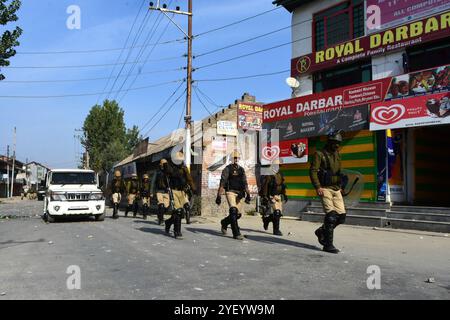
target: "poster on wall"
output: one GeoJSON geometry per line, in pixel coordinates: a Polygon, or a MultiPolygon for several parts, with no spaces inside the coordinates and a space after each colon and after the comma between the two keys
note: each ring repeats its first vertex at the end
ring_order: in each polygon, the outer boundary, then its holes
{"type": "Polygon", "coordinates": [[[261,104],[242,102],[240,102],[237,107],[238,121],[238,128],[245,130],[253,130],[258,131],[262,130],[263,108],[261,104]]]}
{"type": "Polygon", "coordinates": [[[299,139],[287,140],[281,141],[278,143],[263,143],[261,146],[261,152],[260,157],[261,161],[261,165],[270,165],[272,161],[278,158],[281,159],[283,164],[304,163],[308,162],[308,138],[301,138],[299,139]]]}
{"type": "Polygon", "coordinates": [[[450,65],[437,67],[401,75],[392,78],[385,99],[386,101],[395,99],[399,99],[427,94],[437,93],[450,91],[450,65]]]}
{"type": "Polygon", "coordinates": [[[371,111],[370,130],[380,130],[424,126],[446,124],[450,124],[450,92],[444,92],[420,96],[399,100],[394,100],[381,103],[376,103],[371,105],[371,111]]]}
{"type": "Polygon", "coordinates": [[[450,0],[370,0],[366,0],[366,21],[370,21],[373,16],[379,14],[379,25],[373,25],[369,23],[367,25],[367,29],[368,33],[372,33],[399,25],[403,23],[434,14],[447,9],[450,5],[450,0]]]}

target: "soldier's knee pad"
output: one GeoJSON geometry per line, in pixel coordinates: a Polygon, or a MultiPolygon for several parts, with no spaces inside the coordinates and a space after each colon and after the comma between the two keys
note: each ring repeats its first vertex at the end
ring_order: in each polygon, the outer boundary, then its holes
{"type": "Polygon", "coordinates": [[[185,203],[187,204],[183,204],[185,205],[183,206],[185,211],[190,211],[191,208],[190,207],[189,203],[185,203]]]}
{"type": "Polygon", "coordinates": [[[282,216],[281,210],[275,210],[273,213],[274,217],[278,218],[282,216]]]}
{"type": "Polygon", "coordinates": [[[237,208],[235,207],[231,207],[229,210],[229,211],[230,216],[234,216],[237,217],[239,213],[237,208]]]}
{"type": "Polygon", "coordinates": [[[183,216],[184,212],[184,210],[182,209],[179,209],[175,210],[175,212],[176,216],[181,217],[183,216]]]}
{"type": "Polygon", "coordinates": [[[338,220],[338,218],[335,212],[333,210],[325,215],[325,217],[324,221],[325,225],[328,225],[335,226],[338,220]]]}

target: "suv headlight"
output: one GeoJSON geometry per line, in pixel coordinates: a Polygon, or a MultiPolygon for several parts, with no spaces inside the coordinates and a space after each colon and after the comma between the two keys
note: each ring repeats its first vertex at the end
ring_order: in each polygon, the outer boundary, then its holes
{"type": "Polygon", "coordinates": [[[104,194],[100,192],[98,193],[91,193],[89,197],[89,200],[102,200],[104,199],[103,195],[104,194]]]}
{"type": "Polygon", "coordinates": [[[65,193],[58,193],[52,192],[50,193],[51,201],[65,201],[66,199],[65,193]]]}

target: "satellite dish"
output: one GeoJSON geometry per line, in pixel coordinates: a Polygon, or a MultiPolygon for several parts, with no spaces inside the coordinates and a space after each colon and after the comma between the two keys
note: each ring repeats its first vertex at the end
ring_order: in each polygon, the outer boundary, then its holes
{"type": "Polygon", "coordinates": [[[291,77],[288,77],[286,80],[287,85],[292,88],[298,88],[300,85],[299,81],[295,78],[291,77]]]}

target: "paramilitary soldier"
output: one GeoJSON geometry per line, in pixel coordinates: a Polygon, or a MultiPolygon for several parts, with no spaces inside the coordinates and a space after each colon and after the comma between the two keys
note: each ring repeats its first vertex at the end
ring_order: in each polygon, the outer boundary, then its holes
{"type": "Polygon", "coordinates": [[[287,202],[288,200],[286,194],[286,187],[284,178],[283,174],[279,170],[279,165],[281,164],[281,160],[277,159],[273,161],[271,168],[273,174],[264,176],[260,195],[262,198],[262,206],[272,206],[272,213],[268,215],[263,216],[263,226],[265,230],[268,230],[269,223],[272,222],[273,224],[273,234],[275,235],[282,236],[283,235],[280,229],[280,221],[282,214],[282,201],[287,202]]]}
{"type": "Polygon", "coordinates": [[[151,186],[150,184],[149,175],[144,173],[143,178],[143,179],[141,183],[140,190],[139,194],[142,201],[142,207],[143,217],[144,221],[146,219],[148,214],[149,214],[150,198],[151,197],[150,190],[151,186]]]}
{"type": "Polygon", "coordinates": [[[345,223],[346,213],[342,193],[342,188],[345,178],[341,173],[341,160],[338,150],[342,140],[340,132],[328,135],[328,140],[323,150],[315,153],[313,157],[310,169],[310,178],[319,196],[320,196],[325,213],[324,224],[314,232],[318,238],[319,243],[323,245],[323,251],[334,253],[340,252],[333,244],[333,239],[334,229],[340,224],[345,223]]]}
{"type": "Polygon", "coordinates": [[[196,189],[192,178],[187,167],[185,166],[183,161],[184,157],[182,152],[177,152],[174,160],[180,164],[171,163],[173,164],[166,163],[163,167],[164,172],[169,176],[169,186],[172,191],[174,204],[174,209],[171,218],[165,221],[165,229],[166,233],[170,232],[171,225],[174,224],[174,237],[177,238],[182,239],[181,226],[181,222],[182,218],[186,212],[185,210],[189,209],[189,203],[185,191],[188,185],[194,193],[196,189]]]}
{"type": "Polygon", "coordinates": [[[113,207],[113,218],[116,219],[119,217],[118,212],[122,196],[122,193],[124,193],[126,188],[125,183],[122,178],[121,176],[121,172],[117,169],[114,174],[114,177],[111,183],[111,188],[113,207]]]}
{"type": "Polygon", "coordinates": [[[130,179],[127,183],[127,195],[128,205],[125,212],[125,217],[127,217],[129,211],[133,211],[133,217],[136,217],[138,209],[139,186],[139,182],[137,176],[137,174],[133,173],[132,176],[131,181],[130,179]]]}
{"type": "Polygon", "coordinates": [[[156,197],[158,205],[158,210],[157,214],[158,218],[158,225],[162,225],[164,221],[164,215],[169,208],[170,204],[169,188],[168,179],[163,169],[165,164],[167,164],[167,159],[161,159],[160,163],[160,167],[156,173],[154,191],[154,197],[156,197]]]}
{"type": "Polygon", "coordinates": [[[245,202],[250,204],[250,192],[249,192],[247,180],[244,168],[238,165],[238,161],[240,157],[239,152],[235,151],[232,153],[233,163],[225,167],[222,173],[216,201],[217,206],[221,204],[221,196],[225,191],[225,193],[229,207],[229,215],[221,221],[221,230],[224,235],[226,234],[228,225],[231,225],[234,240],[235,239],[241,240],[244,238],[241,234],[238,224],[238,220],[242,215],[242,200],[245,196],[245,202]]]}

